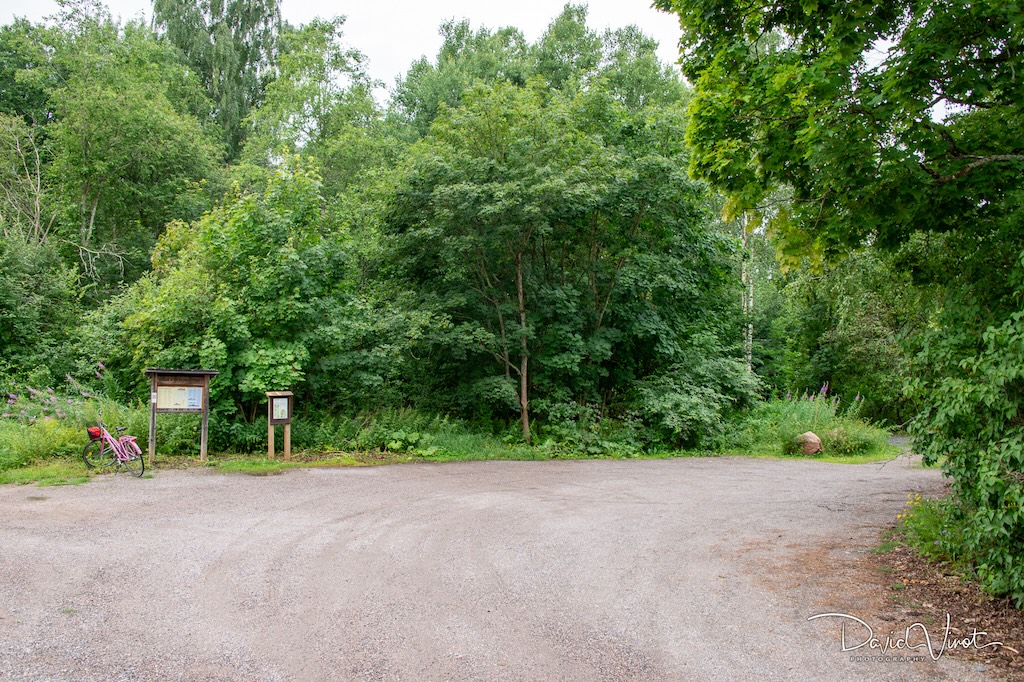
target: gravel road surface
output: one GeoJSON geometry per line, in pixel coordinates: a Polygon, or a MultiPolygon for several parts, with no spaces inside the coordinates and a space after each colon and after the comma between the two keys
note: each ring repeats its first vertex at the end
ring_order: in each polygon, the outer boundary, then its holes
{"type": "MultiPolygon", "coordinates": [[[[122,474],[100,477],[87,485],[57,488],[0,486],[0,679],[75,680],[940,680],[986,679],[983,667],[946,655],[920,662],[855,662],[850,656],[880,652],[842,651],[839,617],[807,620],[815,614],[834,612],[861,616],[881,639],[912,624],[870,622],[872,604],[853,565],[878,543],[879,531],[902,510],[908,492],[940,493],[940,475],[905,457],[887,463],[847,466],[821,462],[722,458],[625,461],[483,462],[292,470],[280,476],[223,475],[207,471],[160,471],[141,481],[122,474]]],[[[850,620],[847,646],[867,638],[850,620]]]]}

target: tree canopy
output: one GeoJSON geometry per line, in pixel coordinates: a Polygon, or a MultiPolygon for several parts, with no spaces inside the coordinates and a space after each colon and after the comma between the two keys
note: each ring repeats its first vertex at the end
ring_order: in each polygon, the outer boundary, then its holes
{"type": "Polygon", "coordinates": [[[917,0],[842,2],[721,3],[710,0],[658,0],[655,5],[680,15],[683,73],[696,85],[688,137],[693,149],[691,171],[727,192],[740,210],[758,206],[774,187],[785,186],[793,192],[792,210],[781,212],[773,223],[784,247],[798,251],[809,243],[829,253],[873,240],[883,244],[901,243],[916,231],[947,231],[962,226],[964,217],[993,204],[1005,207],[1006,189],[1019,188],[1024,164],[1021,69],[1024,16],[1020,3],[936,3],[917,0]]]}
{"type": "Polygon", "coordinates": [[[214,105],[212,114],[222,128],[229,157],[234,158],[239,153],[244,135],[243,121],[251,109],[262,101],[266,86],[272,80],[281,22],[280,0],[223,0],[199,3],[188,0],[153,0],[153,23],[182,54],[186,62],[199,78],[214,105]]]}

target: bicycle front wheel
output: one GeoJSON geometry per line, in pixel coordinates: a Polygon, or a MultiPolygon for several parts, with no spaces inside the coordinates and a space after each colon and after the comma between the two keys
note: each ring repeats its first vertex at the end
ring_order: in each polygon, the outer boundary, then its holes
{"type": "Polygon", "coordinates": [[[145,467],[143,457],[131,451],[128,455],[128,459],[122,460],[120,462],[131,474],[137,477],[141,477],[143,475],[145,467]]]}
{"type": "Polygon", "coordinates": [[[114,452],[110,446],[103,440],[99,439],[90,441],[83,449],[83,460],[87,467],[91,469],[101,469],[110,466],[115,463],[116,459],[114,452]]]}

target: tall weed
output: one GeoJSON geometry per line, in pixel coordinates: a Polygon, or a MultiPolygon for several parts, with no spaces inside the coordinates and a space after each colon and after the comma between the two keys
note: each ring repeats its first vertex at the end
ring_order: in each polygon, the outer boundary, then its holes
{"type": "Polygon", "coordinates": [[[846,404],[836,396],[829,397],[827,385],[815,393],[762,402],[733,424],[719,441],[719,450],[766,455],[797,454],[796,439],[800,434],[811,431],[821,439],[824,452],[826,456],[846,456],[882,453],[887,446],[888,433],[859,419],[857,415],[863,402],[860,396],[846,404]]]}

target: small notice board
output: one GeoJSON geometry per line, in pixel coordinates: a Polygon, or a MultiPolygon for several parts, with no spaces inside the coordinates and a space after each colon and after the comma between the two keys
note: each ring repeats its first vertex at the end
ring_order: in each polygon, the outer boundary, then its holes
{"type": "Polygon", "coordinates": [[[289,460],[291,455],[290,440],[290,429],[293,413],[293,393],[289,391],[266,391],[268,402],[268,458],[273,459],[275,450],[274,445],[274,427],[279,424],[284,426],[284,459],[289,460]]]}
{"type": "Polygon", "coordinates": [[[205,461],[207,457],[209,399],[209,388],[210,378],[220,372],[213,370],[197,370],[150,368],[144,372],[151,380],[149,450],[149,465],[153,465],[156,449],[156,419],[158,413],[195,413],[202,414],[202,425],[200,451],[201,460],[205,461]]]}

